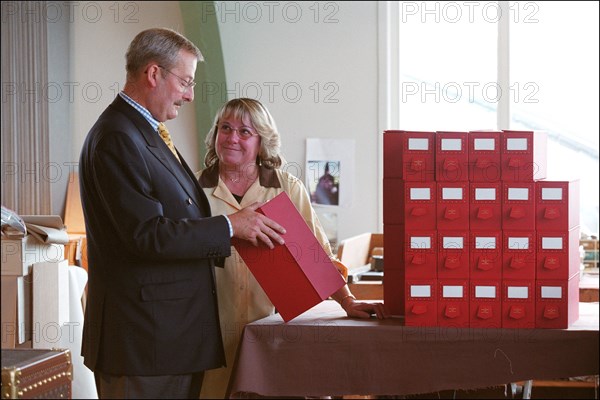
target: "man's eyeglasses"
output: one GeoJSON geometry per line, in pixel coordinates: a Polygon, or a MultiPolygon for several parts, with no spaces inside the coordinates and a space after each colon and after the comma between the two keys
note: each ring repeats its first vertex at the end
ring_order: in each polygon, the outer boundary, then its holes
{"type": "Polygon", "coordinates": [[[221,134],[230,136],[235,131],[237,131],[239,139],[246,140],[259,134],[246,127],[234,128],[229,125],[225,123],[216,126],[218,130],[221,134]]]}
{"type": "Polygon", "coordinates": [[[181,85],[183,86],[184,90],[191,89],[193,89],[196,84],[195,80],[188,81],[185,79],[174,73],[162,66],[158,67],[173,75],[177,78],[179,79],[181,85]]]}

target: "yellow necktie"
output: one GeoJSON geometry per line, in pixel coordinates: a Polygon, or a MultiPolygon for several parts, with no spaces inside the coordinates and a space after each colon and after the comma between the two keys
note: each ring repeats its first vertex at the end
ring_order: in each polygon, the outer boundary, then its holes
{"type": "Polygon", "coordinates": [[[159,123],[158,127],[158,131],[161,137],[165,143],[180,163],[181,163],[181,160],[180,160],[175,148],[169,132],[166,127],[163,123],[159,123]]]}

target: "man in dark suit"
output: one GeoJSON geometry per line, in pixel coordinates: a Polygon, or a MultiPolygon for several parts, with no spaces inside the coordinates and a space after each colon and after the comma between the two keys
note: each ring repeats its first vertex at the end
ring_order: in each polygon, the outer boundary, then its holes
{"type": "Polygon", "coordinates": [[[224,366],[224,359],[213,274],[213,268],[230,254],[230,240],[232,236],[273,247],[274,242],[282,243],[282,226],[254,211],[260,203],[228,216],[211,216],[209,205],[203,191],[183,158],[158,132],[163,130],[162,122],[177,117],[180,106],[193,100],[193,79],[198,61],[203,60],[200,50],[183,36],[169,29],[149,29],[138,34],[131,43],[126,55],[127,80],[123,90],[103,113],[87,135],[80,157],[80,184],[88,244],[89,282],[82,351],[87,366],[95,372],[99,395],[104,398],[198,398],[204,370],[224,366]]]}

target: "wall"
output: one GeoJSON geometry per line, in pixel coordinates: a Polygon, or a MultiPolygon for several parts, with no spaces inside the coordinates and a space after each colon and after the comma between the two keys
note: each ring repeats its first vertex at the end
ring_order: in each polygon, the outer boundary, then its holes
{"type": "MultiPolygon", "coordinates": [[[[74,2],[71,7],[72,17],[70,36],[70,54],[74,55],[70,61],[71,79],[74,83],[74,101],[71,109],[73,136],[72,149],[74,157],[78,159],[85,136],[103,110],[108,106],[123,87],[125,80],[125,55],[128,45],[138,32],[148,28],[160,26],[183,31],[183,23],[177,2],[74,2]]],[[[196,150],[199,141],[196,136],[185,132],[194,132],[196,122],[193,107],[187,105],[181,109],[177,119],[166,122],[175,144],[193,170],[199,168],[198,156],[196,150]]]]}
{"type": "Polygon", "coordinates": [[[378,99],[377,6],[377,2],[275,2],[271,3],[251,2],[214,2],[221,36],[229,97],[256,97],[268,107],[276,121],[282,136],[282,149],[288,163],[301,166],[300,174],[304,171],[306,138],[355,139],[355,177],[345,177],[353,180],[354,191],[350,207],[338,208],[338,239],[370,231],[377,231],[377,198],[379,179],[377,173],[378,119],[378,99]]]}
{"type": "MultiPolygon", "coordinates": [[[[351,205],[338,209],[338,239],[369,231],[377,231],[377,195],[378,191],[377,160],[378,135],[377,126],[377,2],[215,2],[215,6],[202,11],[216,13],[221,34],[229,98],[243,96],[258,98],[270,109],[282,134],[282,146],[287,162],[300,167],[289,170],[304,180],[305,138],[355,139],[355,176],[344,179],[353,179],[354,190],[351,205]]],[[[137,32],[152,26],[166,26],[183,31],[178,3],[162,2],[76,2],[73,12],[70,36],[71,44],[71,80],[77,83],[72,111],[73,153],[78,157],[85,135],[103,109],[110,103],[125,81],[124,56],[128,44],[137,32]]],[[[185,134],[194,131],[195,122],[192,107],[184,107],[178,118],[167,123],[177,146],[194,170],[202,165],[196,151],[199,138],[185,134]]],[[[198,83],[195,96],[211,96],[208,86],[198,83]]],[[[200,24],[204,15],[197,15],[200,24]]]]}

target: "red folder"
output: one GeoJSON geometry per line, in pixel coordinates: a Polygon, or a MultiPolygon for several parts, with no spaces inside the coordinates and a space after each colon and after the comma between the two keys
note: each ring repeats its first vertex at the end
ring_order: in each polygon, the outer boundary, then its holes
{"type": "Polygon", "coordinates": [[[276,244],[274,249],[270,249],[264,245],[255,248],[250,242],[233,238],[232,243],[286,323],[321,302],[345,285],[345,281],[285,192],[284,191],[256,210],[286,228],[286,234],[282,235],[285,241],[284,245],[276,244]]]}

